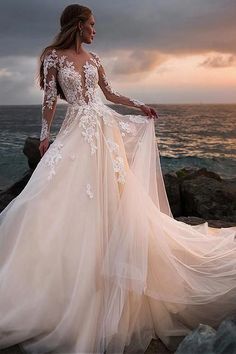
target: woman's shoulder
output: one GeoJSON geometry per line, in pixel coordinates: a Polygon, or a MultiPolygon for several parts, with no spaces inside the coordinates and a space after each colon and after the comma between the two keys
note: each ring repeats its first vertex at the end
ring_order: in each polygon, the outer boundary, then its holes
{"type": "Polygon", "coordinates": [[[93,58],[98,67],[101,65],[101,61],[99,56],[96,52],[92,51],[88,52],[90,53],[90,56],[91,54],[93,58]]]}
{"type": "Polygon", "coordinates": [[[52,59],[57,60],[58,58],[58,51],[55,49],[57,48],[51,47],[47,48],[44,51],[43,55],[44,59],[52,59]]]}
{"type": "Polygon", "coordinates": [[[43,53],[42,59],[45,70],[47,70],[53,67],[56,69],[58,69],[58,65],[59,59],[58,54],[55,48],[53,48],[49,47],[51,48],[46,48],[43,53]]]}

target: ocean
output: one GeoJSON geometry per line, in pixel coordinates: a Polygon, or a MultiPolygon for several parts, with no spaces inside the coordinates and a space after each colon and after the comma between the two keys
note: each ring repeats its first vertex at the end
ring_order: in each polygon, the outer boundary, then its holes
{"type": "MultiPolygon", "coordinates": [[[[211,171],[218,173],[223,178],[231,179],[236,177],[236,104],[152,104],[159,114],[159,118],[156,122],[156,135],[160,153],[161,162],[163,173],[174,171],[184,167],[204,167],[211,171]]],[[[39,137],[41,126],[41,105],[25,105],[15,106],[0,106],[0,122],[1,126],[0,135],[0,189],[3,189],[20,179],[28,168],[27,158],[23,153],[23,148],[25,140],[28,136],[33,137],[39,137]]],[[[66,110],[66,105],[58,104],[51,131],[52,133],[52,138],[55,138],[64,118],[66,110]]],[[[140,111],[133,110],[128,107],[117,105],[110,106],[124,115],[130,113],[139,114],[140,111]]]]}

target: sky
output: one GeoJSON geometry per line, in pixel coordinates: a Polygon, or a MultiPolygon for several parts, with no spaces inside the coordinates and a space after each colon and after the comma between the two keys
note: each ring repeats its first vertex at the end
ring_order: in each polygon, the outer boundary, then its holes
{"type": "MultiPolygon", "coordinates": [[[[96,36],[92,44],[83,46],[87,50],[97,52],[101,60],[113,89],[129,97],[139,99],[147,103],[173,104],[184,103],[236,103],[236,0],[93,0],[85,1],[78,3],[92,8],[95,19],[96,36]]],[[[43,93],[37,85],[36,79],[39,63],[39,57],[43,48],[50,44],[60,28],[59,19],[64,8],[68,5],[76,2],[57,0],[9,0],[1,3],[0,20],[0,104],[41,104],[43,93]]],[[[64,102],[58,99],[59,104],[64,102]]]]}

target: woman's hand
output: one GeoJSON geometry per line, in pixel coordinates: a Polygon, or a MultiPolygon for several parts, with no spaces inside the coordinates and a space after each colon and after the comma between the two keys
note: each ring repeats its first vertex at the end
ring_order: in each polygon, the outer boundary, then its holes
{"type": "Polygon", "coordinates": [[[49,138],[46,138],[40,142],[39,148],[41,157],[44,155],[47,150],[50,143],[49,140],[49,138]]]}
{"type": "Polygon", "coordinates": [[[158,118],[157,112],[154,110],[155,109],[146,105],[142,105],[141,107],[140,105],[140,108],[145,114],[151,118],[156,119],[154,118],[158,118]]]}

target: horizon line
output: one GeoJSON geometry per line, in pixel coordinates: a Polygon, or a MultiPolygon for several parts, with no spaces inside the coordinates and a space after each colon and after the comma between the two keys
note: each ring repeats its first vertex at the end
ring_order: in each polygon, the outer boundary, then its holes
{"type": "MultiPolygon", "coordinates": [[[[147,103],[147,102],[144,104],[149,105],[195,105],[193,104],[200,105],[236,105],[236,102],[189,102],[182,102],[174,103],[176,102],[160,103],[147,103]]],[[[2,106],[41,106],[43,105],[39,103],[37,104],[0,104],[0,108],[2,106]]],[[[133,107],[119,104],[111,103],[106,103],[104,104],[113,105],[118,105],[125,106],[130,108],[134,108],[133,107]]],[[[67,103],[57,103],[57,106],[66,106],[69,104],[67,103]]]]}

